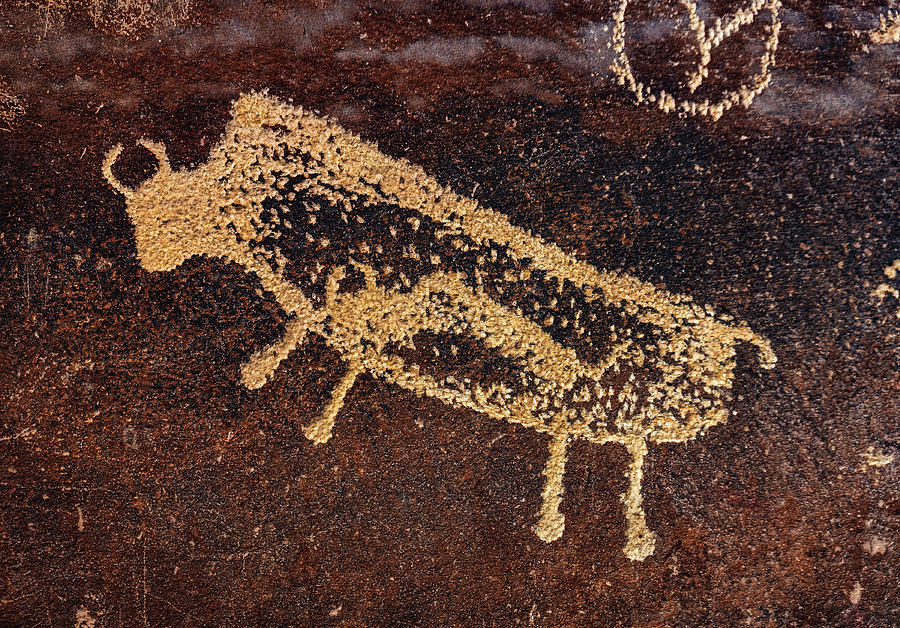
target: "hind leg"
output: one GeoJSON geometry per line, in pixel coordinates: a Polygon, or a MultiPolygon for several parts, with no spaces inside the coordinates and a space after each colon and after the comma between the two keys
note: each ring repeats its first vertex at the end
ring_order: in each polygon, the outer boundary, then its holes
{"type": "Polygon", "coordinates": [[[556,540],[563,535],[565,518],[560,511],[564,489],[563,482],[566,460],[566,454],[569,436],[566,432],[558,435],[553,435],[549,445],[549,456],[543,474],[545,478],[545,483],[542,495],[541,517],[533,529],[539,538],[548,543],[556,540]]]}
{"type": "Polygon", "coordinates": [[[625,508],[626,524],[626,543],[624,552],[631,561],[642,561],[654,553],[656,536],[647,526],[645,514],[642,505],[642,498],[641,489],[643,473],[643,462],[648,450],[643,436],[633,436],[625,444],[632,456],[632,460],[629,471],[626,475],[629,479],[629,490],[621,496],[625,508]]]}

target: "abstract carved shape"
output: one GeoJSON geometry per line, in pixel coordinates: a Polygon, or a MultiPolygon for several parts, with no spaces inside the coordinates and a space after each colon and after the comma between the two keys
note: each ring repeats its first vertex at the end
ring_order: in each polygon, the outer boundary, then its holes
{"type": "Polygon", "coordinates": [[[689,76],[686,84],[690,94],[694,93],[708,75],[708,67],[711,61],[711,52],[725,40],[756,20],[760,12],[765,10],[770,14],[772,23],[769,27],[769,35],[764,44],[758,72],[732,90],[724,90],[717,100],[696,100],[688,98],[676,102],[675,96],[663,90],[654,91],[635,78],[625,47],[626,10],[630,0],[621,0],[614,14],[613,45],[617,58],[612,68],[618,79],[620,85],[625,85],[633,92],[638,103],[654,103],[664,112],[678,111],[681,115],[702,115],[717,120],[727,111],[738,104],[748,107],[759,94],[769,85],[781,24],[778,14],[781,4],[779,0],[754,0],[746,7],[723,19],[718,17],[710,29],[699,17],[695,0],[680,0],[689,18],[689,25],[695,40],[698,59],[695,69],[689,76]]]}
{"type": "Polygon", "coordinates": [[[653,554],[655,537],[646,524],[640,488],[648,442],[684,442],[727,419],[726,400],[735,369],[735,345],[741,340],[757,346],[761,366],[771,369],[776,359],[768,342],[745,325],[625,274],[599,270],[509,222],[504,216],[450,190],[409,162],[391,157],[335,124],[262,93],[242,94],[233,105],[232,118],[206,163],[193,170],[172,170],[162,144],[140,141],[160,161],[156,174],[132,190],[121,184],[111,172],[122,146],[109,150],[102,168],[106,181],[126,198],[141,264],[148,271],[170,271],[194,255],[232,261],[253,276],[291,317],[280,340],[254,353],[242,367],[242,383],[253,390],[264,385],[282,362],[311,333],[321,335],[348,365],[321,417],[303,429],[306,437],[319,444],[328,441],[347,394],[363,371],[412,392],[548,434],[549,450],[537,535],[547,543],[562,536],[565,521],[561,511],[567,445],[578,438],[596,444],[619,443],[630,452],[629,487],[622,496],[627,524],[625,554],[634,561],[653,554]],[[448,370],[458,353],[457,343],[473,347],[459,359],[459,370],[479,369],[474,379],[448,370]]]}

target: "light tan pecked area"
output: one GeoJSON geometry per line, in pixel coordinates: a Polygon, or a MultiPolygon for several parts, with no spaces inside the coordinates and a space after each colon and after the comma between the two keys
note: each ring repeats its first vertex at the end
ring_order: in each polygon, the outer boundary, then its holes
{"type": "MultiPolygon", "coordinates": [[[[873,290],[872,295],[878,299],[879,304],[883,304],[885,299],[890,297],[896,300],[900,300],[900,289],[887,283],[881,283],[873,290]]],[[[891,280],[896,279],[900,270],[900,260],[895,260],[893,263],[884,268],[884,275],[891,280]]],[[[896,315],[900,319],[900,309],[898,309],[896,315]]]]}
{"type": "Polygon", "coordinates": [[[894,462],[895,456],[892,454],[887,454],[875,452],[874,447],[869,447],[861,456],[868,467],[881,468],[890,465],[894,462]]]}
{"type": "Polygon", "coordinates": [[[655,536],[646,525],[641,489],[647,442],[685,442],[728,419],[726,404],[736,368],[736,344],[746,342],[758,349],[760,366],[771,369],[777,360],[768,342],[744,324],[625,274],[599,270],[509,222],[504,216],[450,190],[412,164],[388,156],[336,124],[260,92],[239,96],[222,140],[211,151],[208,162],[193,170],[173,170],[162,145],[145,139],[141,142],[160,162],[156,174],[133,190],[120,184],[112,169],[123,148],[109,150],[101,170],[108,182],[126,198],[141,264],[148,271],[171,271],[193,256],[217,258],[240,265],[292,316],[281,339],[253,354],[241,368],[244,386],[262,388],[282,362],[310,333],[322,336],[348,365],[322,416],[304,429],[305,436],[318,443],[328,442],[345,398],[359,375],[366,372],[412,392],[545,433],[550,439],[537,535],[549,543],[563,534],[562,502],[567,445],[574,440],[620,444],[630,452],[629,487],[622,497],[626,519],[626,555],[639,561],[654,553],[655,536]],[[325,215],[319,205],[328,203],[341,218],[340,232],[367,222],[360,208],[389,207],[394,216],[407,211],[410,234],[429,234],[433,249],[426,255],[409,242],[401,242],[406,258],[423,268],[415,278],[350,256],[377,256],[380,245],[363,242],[350,252],[341,251],[343,263],[321,264],[337,245],[308,231],[325,215]],[[434,373],[404,357],[423,333],[469,339],[514,367],[514,381],[489,383],[434,373]],[[606,309],[621,320],[610,328],[602,359],[586,359],[586,351],[559,342],[565,331],[574,338],[597,333],[596,312],[606,309]],[[323,295],[312,294],[290,271],[293,251],[278,243],[303,232],[302,244],[315,261],[311,282],[323,278],[323,295]],[[539,291],[542,284],[552,296],[527,315],[514,291],[539,291]],[[442,252],[444,246],[460,254],[482,250],[471,273],[452,269],[452,253],[442,252]],[[570,292],[578,293],[586,307],[559,305],[570,292]],[[496,271],[499,256],[514,262],[520,271],[496,271]]]}
{"type": "Polygon", "coordinates": [[[708,76],[712,51],[724,41],[758,19],[761,12],[771,20],[758,64],[758,71],[734,89],[724,89],[717,99],[700,100],[690,97],[680,99],[664,90],[654,90],[634,75],[626,48],[626,37],[628,0],[621,0],[614,14],[613,45],[617,58],[612,67],[620,84],[628,87],[639,104],[654,104],[664,112],[676,112],[682,115],[708,116],[716,121],[728,110],[739,104],[746,108],[770,84],[781,25],[779,14],[781,4],[779,0],[755,0],[747,6],[724,18],[717,18],[712,26],[708,27],[698,14],[697,4],[691,0],[680,0],[689,20],[689,26],[695,40],[697,59],[695,69],[688,75],[685,86],[692,96],[708,76]]]}
{"type": "Polygon", "coordinates": [[[867,32],[872,43],[881,45],[886,44],[891,44],[900,42],[900,12],[896,11],[890,11],[885,15],[879,16],[879,22],[878,26],[867,32]]]}

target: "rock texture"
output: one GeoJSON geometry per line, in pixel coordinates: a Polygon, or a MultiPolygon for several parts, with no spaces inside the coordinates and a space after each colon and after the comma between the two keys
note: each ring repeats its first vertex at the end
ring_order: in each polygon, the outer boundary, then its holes
{"type": "MultiPolygon", "coordinates": [[[[877,3],[468,1],[443,3],[13,0],[0,10],[0,625],[151,626],[598,626],[894,626],[900,609],[898,465],[900,461],[900,178],[900,57],[894,8],[877,3]],[[405,195],[409,180],[350,179],[310,161],[283,182],[268,170],[228,199],[259,203],[255,220],[232,228],[260,258],[196,256],[148,266],[131,197],[121,194],[161,180],[161,146],[171,173],[209,171],[242,95],[263,94],[352,135],[429,190],[425,204],[405,195]],[[666,341],[661,355],[705,355],[721,368],[644,373],[634,352],[610,362],[609,378],[584,389],[577,375],[631,338],[658,347],[667,302],[675,329],[747,329],[723,344],[666,341]],[[259,259],[328,315],[308,335],[296,336],[296,303],[246,267],[259,259]],[[348,378],[348,355],[379,343],[375,316],[406,321],[348,378]],[[642,409],[650,407],[698,429],[670,443],[642,409]],[[503,421],[502,409],[528,398],[535,418],[503,421]],[[278,351],[277,368],[247,371],[248,357],[278,351]],[[651,531],[653,543],[626,555],[630,529],[651,531]],[[570,279],[580,267],[609,280],[597,289],[570,279]],[[686,381],[700,384],[691,402],[674,403],[686,381]],[[602,423],[623,442],[587,439],[602,423]],[[667,395],[652,395],[653,373],[672,383],[667,395]],[[623,280],[643,297],[621,300],[613,294],[623,280]],[[708,419],[688,422],[692,402],[708,419]],[[379,369],[388,354],[405,366],[379,369]]],[[[176,221],[197,212],[199,194],[226,185],[224,175],[187,186],[149,217],[176,221]]]]}

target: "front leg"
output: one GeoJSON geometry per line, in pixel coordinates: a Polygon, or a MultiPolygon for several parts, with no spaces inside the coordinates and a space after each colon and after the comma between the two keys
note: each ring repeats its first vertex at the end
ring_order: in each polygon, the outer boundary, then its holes
{"type": "Polygon", "coordinates": [[[307,438],[319,444],[323,444],[330,439],[336,417],[343,406],[344,400],[363,368],[360,360],[353,358],[350,363],[348,370],[333,391],[331,398],[321,418],[302,429],[307,438]]]}
{"type": "Polygon", "coordinates": [[[277,369],[279,365],[304,339],[309,329],[309,324],[299,316],[295,316],[286,325],[285,333],[281,338],[270,345],[252,354],[241,367],[242,383],[249,389],[258,389],[265,385],[277,369]]]}

